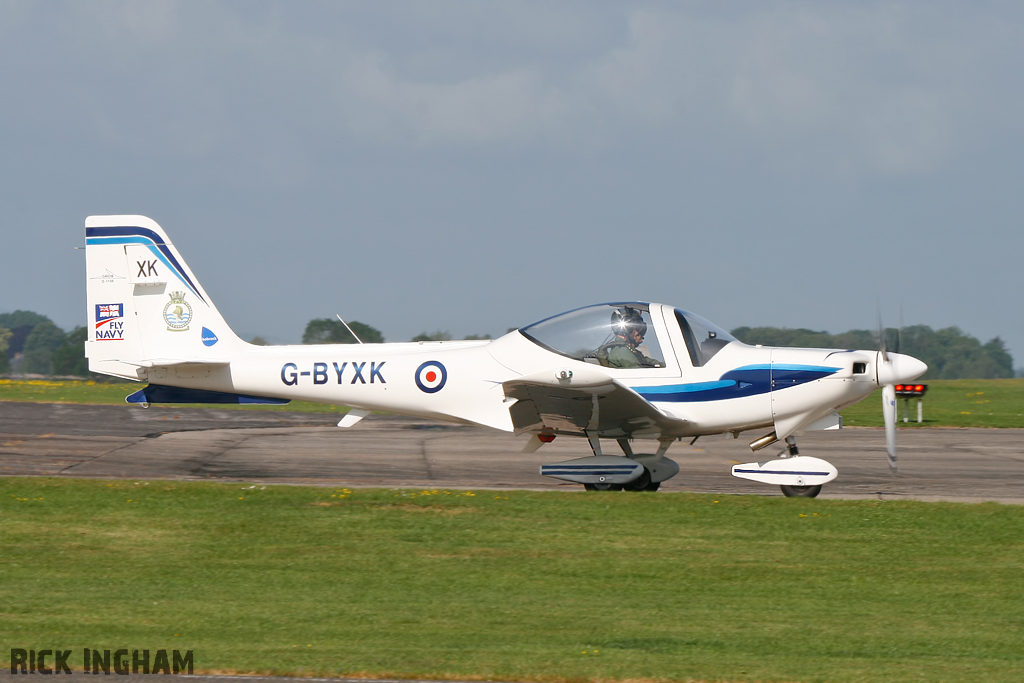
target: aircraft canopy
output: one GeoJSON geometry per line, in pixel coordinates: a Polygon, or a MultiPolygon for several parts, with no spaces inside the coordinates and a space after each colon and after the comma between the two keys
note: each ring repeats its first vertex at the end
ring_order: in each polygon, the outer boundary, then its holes
{"type": "Polygon", "coordinates": [[[691,362],[694,367],[701,367],[730,342],[737,341],[731,334],[699,316],[680,309],[675,309],[674,313],[686,343],[691,362]]]}
{"type": "Polygon", "coordinates": [[[560,314],[523,328],[519,331],[533,341],[548,349],[571,358],[609,367],[665,367],[665,358],[655,327],[652,322],[649,304],[636,302],[595,305],[560,314]],[[629,330],[636,330],[642,338],[642,343],[636,346],[639,356],[630,351],[623,353],[622,341],[629,330]],[[630,365],[617,364],[628,360],[630,365]]]}
{"type": "Polygon", "coordinates": [[[571,358],[608,367],[660,368],[665,366],[665,349],[671,349],[671,344],[664,338],[663,325],[655,325],[652,319],[652,307],[659,319],[663,309],[666,325],[677,325],[685,341],[692,365],[696,367],[702,366],[724,346],[735,339],[732,335],[701,317],[682,310],[641,302],[623,302],[588,306],[551,317],[520,329],[521,333],[532,341],[549,350],[571,358]],[[637,345],[631,335],[633,329],[641,335],[643,341],[637,345]],[[628,350],[624,342],[628,337],[633,342],[628,350]]]}

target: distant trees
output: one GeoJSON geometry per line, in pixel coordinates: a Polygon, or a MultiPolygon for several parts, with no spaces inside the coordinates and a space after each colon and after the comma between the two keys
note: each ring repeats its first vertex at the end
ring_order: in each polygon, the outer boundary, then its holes
{"type": "Polygon", "coordinates": [[[10,366],[8,356],[9,340],[13,333],[8,329],[0,326],[0,373],[6,373],[10,371],[10,366]]]}
{"type": "Polygon", "coordinates": [[[302,344],[355,344],[360,340],[364,343],[381,343],[385,341],[381,332],[369,325],[354,320],[348,324],[360,339],[356,340],[340,320],[325,318],[311,320],[307,325],[302,338],[302,344]]]}
{"type": "MultiPolygon", "coordinates": [[[[925,379],[965,379],[1011,378],[1024,373],[1024,368],[1014,368],[1014,361],[1001,338],[996,337],[985,343],[955,327],[936,330],[924,325],[906,327],[901,331],[891,328],[885,330],[888,349],[913,355],[929,365],[925,379]]],[[[88,338],[88,328],[80,325],[66,334],[46,316],[30,311],[17,310],[11,313],[0,313],[0,374],[16,373],[91,376],[83,345],[88,338]]],[[[850,349],[878,349],[877,333],[869,330],[852,330],[838,334],[801,328],[738,327],[731,333],[745,343],[778,346],[850,349]]],[[[340,320],[321,318],[308,322],[302,338],[304,344],[352,344],[357,342],[340,320]]],[[[364,343],[384,343],[383,334],[372,326],[353,320],[350,325],[364,343]]],[[[445,341],[453,339],[449,332],[437,330],[416,335],[412,341],[445,341]]],[[[490,335],[468,335],[465,339],[490,339],[490,335]]],[[[267,344],[262,338],[256,337],[251,343],[267,344]]]]}
{"type": "Polygon", "coordinates": [[[80,326],[75,328],[65,336],[63,344],[54,350],[51,357],[52,373],[58,375],[67,375],[84,377],[89,376],[88,361],[84,354],[84,344],[88,339],[88,331],[86,327],[80,326]]]}
{"type": "Polygon", "coordinates": [[[88,337],[88,330],[83,325],[66,334],[47,317],[34,312],[20,310],[12,313],[0,313],[0,374],[14,372],[27,374],[89,376],[88,362],[84,354],[84,343],[88,337]]]}
{"type": "MultiPolygon", "coordinates": [[[[930,367],[924,379],[985,379],[1014,377],[1013,360],[999,336],[984,344],[974,337],[966,334],[956,327],[934,330],[925,324],[904,328],[901,332],[891,327],[885,330],[887,348],[917,357],[930,367]]],[[[877,333],[867,330],[854,330],[834,335],[821,331],[768,327],[739,327],[731,333],[745,343],[775,346],[852,349],[879,349],[877,333]]]]}
{"type": "Polygon", "coordinates": [[[0,326],[12,330],[22,327],[27,327],[32,328],[38,323],[51,320],[46,316],[31,311],[17,310],[10,313],[0,313],[0,326]]]}
{"type": "Polygon", "coordinates": [[[16,358],[20,359],[27,339],[37,324],[44,322],[52,322],[48,317],[31,311],[17,310],[13,312],[0,314],[0,328],[4,328],[10,332],[7,341],[6,357],[2,363],[2,372],[11,372],[13,368],[10,361],[16,358]]]}
{"type": "MultiPolygon", "coordinates": [[[[412,338],[412,342],[427,341],[448,341],[452,340],[452,335],[446,331],[437,331],[430,333],[424,332],[419,334],[412,338]]],[[[461,338],[467,340],[491,340],[492,338],[490,334],[481,335],[473,334],[461,338]]]]}
{"type": "Polygon", "coordinates": [[[65,333],[48,319],[34,326],[24,343],[22,360],[20,371],[27,374],[52,374],[52,354],[65,343],[65,333]]]}
{"type": "Polygon", "coordinates": [[[410,340],[414,342],[427,341],[448,341],[452,339],[452,337],[450,333],[446,331],[436,331],[432,333],[423,332],[417,335],[410,340]]]}

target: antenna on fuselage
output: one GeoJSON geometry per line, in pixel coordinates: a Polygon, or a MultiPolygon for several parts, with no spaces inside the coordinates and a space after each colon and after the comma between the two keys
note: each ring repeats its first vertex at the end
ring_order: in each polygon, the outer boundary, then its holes
{"type": "Polygon", "coordinates": [[[336,314],[336,316],[343,324],[350,333],[356,340],[360,344],[365,344],[356,334],[352,329],[344,320],[340,315],[341,314],[336,314]]]}

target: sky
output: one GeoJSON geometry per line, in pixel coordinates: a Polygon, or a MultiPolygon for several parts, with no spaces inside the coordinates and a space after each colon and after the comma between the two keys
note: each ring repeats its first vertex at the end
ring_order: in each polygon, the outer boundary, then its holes
{"type": "Polygon", "coordinates": [[[726,327],[772,325],[839,332],[888,325],[956,326],[984,341],[999,335],[1024,367],[1024,317],[1021,313],[1024,190],[1024,4],[1007,2],[445,2],[133,2],[0,2],[0,313],[24,308],[46,314],[65,330],[86,322],[83,220],[95,214],[145,214],[161,224],[236,333],[280,343],[298,342],[309,319],[339,315],[375,326],[392,342],[426,331],[493,335],[592,302],[635,300],[673,303],[726,327]]]}

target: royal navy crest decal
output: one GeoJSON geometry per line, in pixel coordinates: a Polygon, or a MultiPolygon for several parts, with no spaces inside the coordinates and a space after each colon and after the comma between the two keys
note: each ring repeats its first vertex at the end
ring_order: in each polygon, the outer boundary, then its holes
{"type": "Polygon", "coordinates": [[[185,301],[185,292],[179,291],[169,292],[170,300],[165,306],[163,310],[163,316],[166,323],[168,331],[187,331],[193,314],[192,308],[189,303],[185,301]]]}

